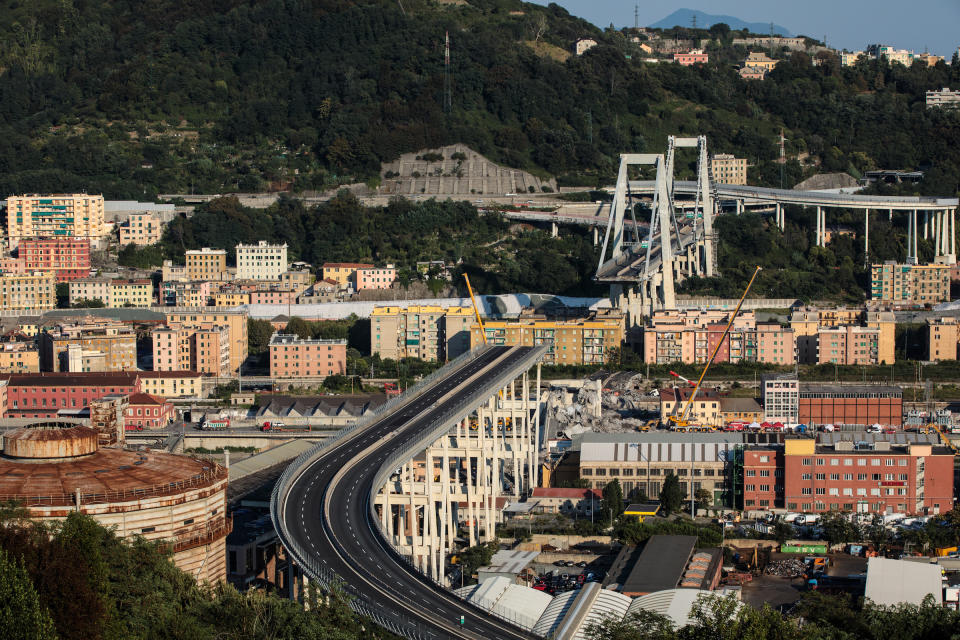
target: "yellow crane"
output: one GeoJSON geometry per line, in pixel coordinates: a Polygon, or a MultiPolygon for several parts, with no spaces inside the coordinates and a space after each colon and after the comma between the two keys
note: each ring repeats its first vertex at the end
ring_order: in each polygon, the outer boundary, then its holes
{"type": "Polygon", "coordinates": [[[928,426],[935,430],[944,444],[952,450],[955,455],[960,453],[957,446],[955,446],[938,424],[934,423],[930,423],[928,426]]]}
{"type": "Polygon", "coordinates": [[[695,386],[683,408],[679,418],[674,415],[667,417],[676,427],[687,429],[691,424],[686,419],[689,411],[696,397],[707,372],[729,332],[756,277],[761,270],[761,266],[757,266],[747,286],[738,302],[737,306],[734,312],[731,316],[721,337],[717,342],[710,356],[703,369],[695,386]]]}
{"type": "Polygon", "coordinates": [[[475,313],[476,320],[479,328],[481,337],[483,344],[487,343],[484,326],[481,317],[478,306],[468,275],[464,272],[464,277],[470,298],[472,302],[475,313]]]}

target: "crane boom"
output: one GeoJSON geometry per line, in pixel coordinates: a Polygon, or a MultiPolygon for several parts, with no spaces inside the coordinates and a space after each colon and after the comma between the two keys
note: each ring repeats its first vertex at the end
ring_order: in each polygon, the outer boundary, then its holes
{"type": "Polygon", "coordinates": [[[696,397],[707,372],[729,332],[755,279],[762,268],[758,265],[739,301],[734,312],[731,316],[723,333],[714,348],[700,375],[698,380],[685,405],[679,419],[672,417],[673,422],[680,424],[685,423],[687,415],[696,397]]]}
{"type": "Polygon", "coordinates": [[[479,327],[483,344],[487,343],[484,326],[481,317],[478,306],[468,275],[464,272],[464,277],[470,298],[472,302],[477,323],[479,327]]]}

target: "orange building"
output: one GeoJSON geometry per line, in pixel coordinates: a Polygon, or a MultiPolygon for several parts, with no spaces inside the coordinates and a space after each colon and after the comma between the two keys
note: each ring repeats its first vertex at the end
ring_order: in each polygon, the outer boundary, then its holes
{"type": "Polygon", "coordinates": [[[346,340],[306,340],[294,335],[277,333],[272,336],[269,347],[270,351],[270,375],[274,378],[288,378],[325,376],[346,373],[346,340]]]}

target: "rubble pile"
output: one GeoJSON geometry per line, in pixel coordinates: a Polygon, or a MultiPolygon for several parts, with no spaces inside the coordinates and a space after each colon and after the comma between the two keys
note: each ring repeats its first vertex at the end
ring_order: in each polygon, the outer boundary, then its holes
{"type": "Polygon", "coordinates": [[[643,378],[641,374],[618,374],[608,380],[608,387],[602,388],[600,380],[589,380],[575,393],[562,389],[556,389],[549,395],[547,417],[555,421],[559,430],[569,437],[586,432],[615,433],[634,432],[647,421],[641,415],[650,410],[652,398],[642,393],[643,378]]]}
{"type": "Polygon", "coordinates": [[[765,570],[765,574],[779,577],[792,578],[798,577],[803,575],[806,568],[802,559],[798,558],[791,558],[787,559],[775,560],[769,563],[765,570]]]}

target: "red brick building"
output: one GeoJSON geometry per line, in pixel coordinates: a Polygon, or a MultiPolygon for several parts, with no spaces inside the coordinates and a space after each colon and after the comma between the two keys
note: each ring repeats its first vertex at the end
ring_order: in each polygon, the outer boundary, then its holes
{"type": "Polygon", "coordinates": [[[126,410],[125,424],[128,428],[132,427],[138,429],[161,429],[174,420],[174,408],[172,403],[160,397],[138,392],[130,395],[128,399],[128,406],[126,410]]]}
{"type": "Polygon", "coordinates": [[[346,340],[306,340],[294,335],[276,333],[272,337],[269,345],[270,355],[270,374],[272,378],[322,377],[346,373],[346,340]]]}
{"type": "Polygon", "coordinates": [[[954,505],[954,456],[950,449],[921,436],[912,434],[907,442],[892,442],[879,434],[847,433],[821,434],[821,441],[810,439],[787,439],[782,450],[764,449],[747,449],[744,454],[744,510],[757,510],[776,507],[805,512],[837,511],[931,515],[948,511],[954,505]],[[761,507],[761,499],[770,503],[761,507]]]}
{"type": "Polygon", "coordinates": [[[59,238],[31,238],[21,239],[19,243],[18,256],[27,272],[39,270],[55,270],[57,282],[62,282],[89,277],[90,267],[90,242],[89,238],[67,237],[59,238]]]}
{"type": "Polygon", "coordinates": [[[824,424],[866,426],[878,423],[885,426],[902,426],[903,407],[902,402],[902,388],[893,386],[871,385],[843,385],[802,383],[799,387],[798,419],[800,423],[811,425],[826,425],[824,424]]]}
{"type": "Polygon", "coordinates": [[[0,376],[0,380],[7,380],[6,395],[6,417],[39,418],[55,418],[59,409],[79,409],[88,407],[90,402],[112,394],[129,395],[140,391],[140,378],[136,372],[122,372],[56,373],[51,372],[31,374],[8,374],[0,376]]]}

